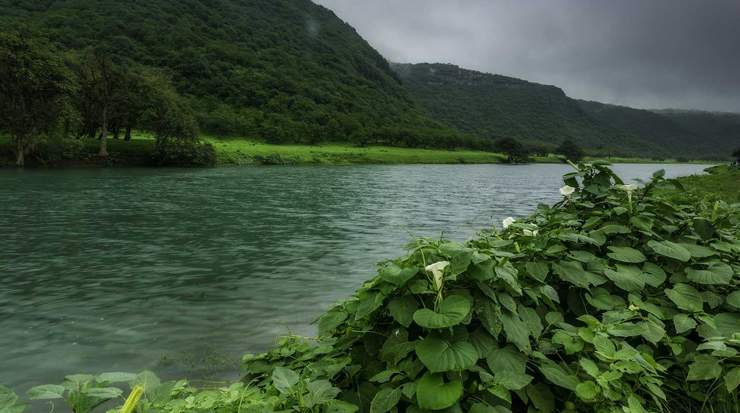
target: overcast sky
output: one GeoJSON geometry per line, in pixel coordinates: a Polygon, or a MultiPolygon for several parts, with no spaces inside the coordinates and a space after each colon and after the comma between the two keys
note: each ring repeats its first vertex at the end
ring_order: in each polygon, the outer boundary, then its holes
{"type": "Polygon", "coordinates": [[[432,62],[453,63],[466,68],[512,76],[561,87],[572,97],[645,108],[688,108],[740,112],[740,0],[313,0],[332,10],[351,25],[389,60],[396,62],[432,62]]]}

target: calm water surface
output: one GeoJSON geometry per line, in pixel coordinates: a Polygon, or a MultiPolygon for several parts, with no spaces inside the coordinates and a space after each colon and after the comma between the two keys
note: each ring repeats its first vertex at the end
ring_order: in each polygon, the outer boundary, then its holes
{"type": "MultiPolygon", "coordinates": [[[[569,170],[563,165],[375,166],[235,168],[189,170],[121,169],[44,171],[0,171],[0,381],[21,390],[36,384],[61,381],[67,373],[154,370],[165,377],[218,378],[234,370],[240,354],[265,350],[280,335],[288,333],[313,334],[312,321],[333,303],[344,298],[374,273],[376,262],[403,254],[403,244],[417,236],[441,236],[463,241],[507,216],[526,216],[539,203],[551,203],[559,198],[560,176],[569,170]]],[[[646,178],[657,169],[665,168],[670,176],[698,173],[704,165],[619,165],[615,168],[625,179],[646,178]]]]}

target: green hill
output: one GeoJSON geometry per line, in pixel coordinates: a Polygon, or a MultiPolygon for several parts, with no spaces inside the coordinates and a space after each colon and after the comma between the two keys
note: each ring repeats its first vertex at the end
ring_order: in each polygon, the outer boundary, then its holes
{"type": "Polygon", "coordinates": [[[674,110],[654,111],[637,109],[588,101],[578,101],[585,112],[594,119],[613,128],[634,134],[649,142],[669,150],[671,155],[685,158],[718,159],[727,158],[734,148],[740,146],[740,114],[723,114],[695,111],[682,111],[674,110]]]}
{"type": "Polygon", "coordinates": [[[384,58],[359,36],[353,28],[336,17],[332,11],[304,0],[0,0],[0,24],[5,27],[30,27],[68,50],[80,50],[89,47],[103,48],[120,59],[166,70],[171,76],[179,92],[188,98],[197,115],[202,130],[218,134],[262,138],[275,142],[313,142],[321,140],[346,140],[352,136],[366,136],[389,127],[406,129],[405,133],[426,136],[428,127],[459,138],[456,133],[425,117],[415,106],[384,58]]]}
{"type": "MultiPolygon", "coordinates": [[[[399,75],[412,96],[433,118],[441,120],[454,127],[481,137],[494,138],[511,137],[535,144],[554,146],[566,139],[572,140],[594,152],[617,155],[632,155],[641,153],[646,145],[637,136],[605,126],[588,116],[576,101],[567,97],[561,89],[509,77],[478,72],[446,64],[392,64],[393,68],[399,75]]],[[[650,154],[663,154],[659,148],[650,147],[650,154]]]]}
{"type": "Polygon", "coordinates": [[[512,137],[529,143],[553,146],[566,139],[571,139],[596,154],[715,159],[726,159],[735,146],[740,146],[740,115],[685,111],[651,111],[571,99],[560,88],[530,82],[514,78],[468,70],[450,64],[393,64],[392,68],[397,72],[412,96],[433,118],[441,120],[451,126],[480,137],[491,138],[512,137]]]}

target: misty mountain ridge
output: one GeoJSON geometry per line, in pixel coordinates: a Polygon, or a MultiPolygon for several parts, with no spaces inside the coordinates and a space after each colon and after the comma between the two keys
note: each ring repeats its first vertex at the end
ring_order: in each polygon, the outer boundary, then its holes
{"type": "Polygon", "coordinates": [[[508,137],[519,139],[530,144],[552,146],[565,139],[570,139],[596,153],[664,157],[723,159],[740,143],[740,114],[677,109],[647,110],[570,98],[559,87],[531,82],[522,79],[465,69],[453,64],[408,64],[392,63],[391,67],[396,71],[414,100],[424,108],[431,116],[465,132],[494,139],[508,137]]]}

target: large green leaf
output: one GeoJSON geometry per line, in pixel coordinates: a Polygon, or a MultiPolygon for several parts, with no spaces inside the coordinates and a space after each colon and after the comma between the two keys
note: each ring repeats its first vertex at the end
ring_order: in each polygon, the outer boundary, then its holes
{"type": "Polygon", "coordinates": [[[639,268],[637,266],[616,264],[616,270],[609,269],[605,270],[605,275],[618,287],[626,291],[631,292],[639,291],[644,288],[645,280],[639,268]]]}
{"type": "Polygon", "coordinates": [[[381,292],[373,291],[361,291],[358,295],[358,300],[355,316],[356,321],[367,317],[382,306],[385,296],[381,292]]]}
{"type": "Polygon", "coordinates": [[[130,382],[136,379],[137,375],[132,373],[118,372],[110,372],[106,373],[103,373],[97,376],[96,380],[99,382],[110,383],[125,383],[130,382]]]}
{"type": "Polygon", "coordinates": [[[418,273],[418,268],[412,267],[402,268],[392,262],[382,267],[380,271],[380,277],[384,280],[400,287],[406,284],[411,278],[418,273]]]}
{"type": "Polygon", "coordinates": [[[560,261],[560,262],[553,264],[553,271],[563,280],[581,288],[587,288],[592,285],[597,286],[602,284],[606,281],[603,277],[585,270],[580,262],[572,261],[560,261]]]}
{"type": "Polygon", "coordinates": [[[725,374],[724,378],[726,387],[728,392],[732,393],[740,384],[740,367],[735,367],[725,374]]]}
{"type": "Polygon", "coordinates": [[[467,369],[475,365],[478,360],[478,352],[473,344],[467,341],[452,341],[437,337],[427,337],[416,346],[416,354],[429,371],[433,373],[452,371],[459,371],[467,369]]]}
{"type": "Polygon", "coordinates": [[[511,371],[520,374],[525,374],[526,368],[527,356],[523,354],[511,345],[490,352],[486,360],[490,370],[495,373],[501,371],[511,371]]]}
{"type": "Polygon", "coordinates": [[[549,272],[549,268],[547,263],[539,261],[532,262],[526,262],[525,266],[527,273],[540,282],[544,282],[549,272]]]}
{"type": "Polygon", "coordinates": [[[405,327],[409,327],[413,321],[413,315],[418,309],[418,304],[415,297],[412,295],[406,295],[395,298],[389,302],[388,307],[390,314],[397,322],[405,327]]]}
{"type": "Polygon", "coordinates": [[[689,280],[697,284],[714,285],[728,285],[732,279],[734,273],[733,269],[729,265],[722,263],[714,263],[709,265],[707,269],[698,269],[691,267],[686,269],[686,273],[689,280]]]}
{"type": "Polygon", "coordinates": [[[335,308],[325,313],[319,320],[318,325],[319,335],[323,337],[329,335],[340,325],[348,319],[348,313],[340,308],[335,308]]]}
{"type": "Polygon", "coordinates": [[[281,393],[286,393],[290,392],[293,387],[297,384],[300,379],[299,375],[293,370],[284,367],[278,366],[273,370],[272,377],[272,381],[275,388],[281,393]]]}
{"type": "Polygon", "coordinates": [[[116,387],[94,387],[83,390],[83,393],[88,396],[101,399],[113,399],[119,397],[123,394],[122,390],[116,387]]]}
{"type": "Polygon", "coordinates": [[[308,391],[308,394],[304,396],[304,403],[306,407],[311,408],[315,406],[323,405],[336,398],[340,391],[336,386],[335,388],[329,380],[315,380],[308,383],[306,387],[308,391]]]}
{"type": "Polygon", "coordinates": [[[371,403],[370,408],[370,413],[385,413],[390,411],[397,405],[401,398],[402,393],[400,388],[383,388],[376,394],[371,403]]]}
{"type": "Polygon", "coordinates": [[[607,248],[612,252],[606,254],[611,258],[617,261],[628,263],[640,263],[645,262],[646,258],[640,251],[633,248],[627,247],[617,247],[611,246],[607,248]]]}
{"type": "Polygon", "coordinates": [[[568,373],[556,363],[549,360],[542,360],[539,365],[540,372],[544,375],[547,380],[554,384],[572,391],[574,391],[579,382],[578,378],[575,375],[568,373]]]}
{"type": "Polygon", "coordinates": [[[28,390],[27,394],[30,400],[43,400],[62,399],[65,391],[65,387],[60,385],[52,385],[43,385],[34,387],[28,390]]]}
{"type": "Polygon", "coordinates": [[[593,381],[588,381],[582,382],[577,385],[575,391],[576,395],[581,399],[585,401],[591,401],[595,399],[600,393],[600,389],[597,384],[593,381]]]}
{"type": "Polygon", "coordinates": [[[727,304],[736,309],[740,310],[740,290],[737,290],[728,295],[726,300],[727,304]]]}
{"type": "Polygon", "coordinates": [[[447,382],[444,381],[444,375],[438,374],[426,373],[419,381],[416,389],[417,403],[420,408],[431,410],[438,410],[445,409],[454,405],[461,397],[463,393],[463,385],[461,380],[457,379],[447,382]]]}
{"type": "Polygon", "coordinates": [[[666,296],[679,308],[691,312],[700,312],[703,308],[703,299],[701,294],[694,288],[687,284],[679,283],[674,285],[674,289],[664,289],[666,296]]]}
{"type": "Polygon", "coordinates": [[[685,314],[678,314],[673,317],[674,326],[677,334],[681,334],[690,330],[694,329],[697,325],[696,321],[689,316],[685,314]]]}
{"type": "Polygon", "coordinates": [[[648,245],[656,254],[675,259],[684,262],[688,261],[691,257],[691,253],[685,248],[678,244],[668,241],[656,241],[652,240],[648,242],[648,245]]]}
{"type": "Polygon", "coordinates": [[[424,308],[416,311],[413,316],[414,320],[419,326],[430,329],[439,329],[452,327],[462,322],[470,312],[471,308],[471,303],[469,298],[461,295],[451,295],[443,300],[439,305],[438,311],[424,308]]]}
{"type": "Polygon", "coordinates": [[[521,320],[518,314],[511,314],[505,311],[504,311],[500,317],[503,325],[503,329],[509,341],[518,347],[522,351],[527,352],[531,350],[531,345],[529,338],[530,329],[525,322],[521,320]]]}
{"type": "Polygon", "coordinates": [[[655,264],[650,262],[646,262],[643,266],[642,270],[643,270],[645,281],[646,284],[656,288],[663,284],[668,276],[663,269],[659,266],[655,264]]]}
{"type": "Polygon", "coordinates": [[[692,381],[713,380],[719,378],[722,372],[722,368],[717,358],[705,355],[698,355],[693,363],[689,366],[689,370],[687,378],[688,381],[692,381]]]}

